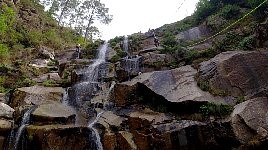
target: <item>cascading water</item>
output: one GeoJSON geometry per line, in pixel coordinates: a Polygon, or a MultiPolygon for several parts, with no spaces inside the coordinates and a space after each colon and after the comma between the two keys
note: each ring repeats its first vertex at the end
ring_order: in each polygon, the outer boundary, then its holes
{"type": "MultiPolygon", "coordinates": [[[[30,119],[31,115],[35,109],[37,107],[33,106],[28,110],[27,110],[23,116],[22,120],[20,124],[20,126],[15,136],[16,139],[15,140],[14,148],[15,150],[19,149],[19,143],[23,134],[22,134],[24,131],[26,126],[30,123],[30,119]]],[[[21,149],[23,149],[22,147],[21,149]]]]}
{"type": "Polygon", "coordinates": [[[103,63],[105,62],[106,52],[108,48],[108,43],[106,42],[100,47],[99,52],[97,57],[89,67],[80,71],[80,75],[82,76],[82,81],[73,86],[72,88],[74,92],[74,97],[73,97],[75,100],[72,105],[75,106],[81,106],[82,102],[85,100],[90,100],[99,89],[99,84],[98,80],[100,71],[99,70],[99,66],[103,63]]]}
{"type": "Polygon", "coordinates": [[[92,126],[98,121],[101,116],[103,112],[103,111],[99,113],[98,113],[94,121],[88,125],[88,128],[92,130],[92,135],[94,136],[93,138],[95,141],[96,145],[96,149],[99,150],[103,150],[103,148],[102,144],[100,140],[101,140],[98,132],[97,129],[96,129],[92,126]]]}
{"type": "Polygon", "coordinates": [[[123,47],[124,51],[128,54],[129,57],[128,46],[128,37],[126,36],[124,36],[123,47]]]}
{"type": "MultiPolygon", "coordinates": [[[[70,105],[78,108],[81,107],[84,101],[89,101],[100,88],[100,84],[98,80],[99,78],[105,76],[101,74],[107,72],[100,69],[102,69],[101,65],[105,63],[106,53],[106,52],[108,48],[108,43],[106,42],[99,48],[99,52],[97,57],[90,66],[85,69],[81,70],[79,74],[81,77],[81,81],[69,89],[74,93],[70,94],[69,95],[69,100],[67,103],[70,105]],[[74,99],[74,101],[70,101],[72,99],[74,99]]],[[[95,144],[98,150],[102,150],[102,144],[100,140],[100,137],[97,130],[93,127],[100,117],[102,113],[101,111],[96,117],[94,121],[88,125],[88,129],[92,130],[92,134],[94,141],[95,144]]],[[[77,120],[76,121],[76,125],[78,125],[77,120]]],[[[63,98],[63,102],[65,101],[63,98]]]]}

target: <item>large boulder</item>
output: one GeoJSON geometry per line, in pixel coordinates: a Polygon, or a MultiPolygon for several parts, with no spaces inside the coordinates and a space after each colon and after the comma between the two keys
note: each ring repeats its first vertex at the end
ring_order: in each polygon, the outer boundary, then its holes
{"type": "Polygon", "coordinates": [[[58,124],[56,123],[67,124],[69,123],[74,124],[75,122],[75,116],[76,112],[71,107],[64,105],[63,105],[60,103],[55,103],[51,104],[42,104],[38,106],[32,114],[32,121],[36,124],[58,124]]]}
{"type": "Polygon", "coordinates": [[[200,39],[210,35],[210,33],[209,29],[205,26],[198,26],[200,27],[195,27],[185,31],[181,32],[180,33],[176,35],[176,39],[180,41],[180,40],[184,41],[188,40],[186,41],[191,41],[200,39]]]}
{"type": "Polygon", "coordinates": [[[154,52],[147,52],[149,53],[145,53],[140,56],[143,56],[143,64],[145,68],[143,69],[145,70],[144,72],[150,71],[161,70],[167,70],[170,65],[171,62],[175,62],[174,56],[173,58],[171,55],[167,54],[161,54],[154,52]],[[151,68],[153,69],[150,69],[151,68]]]}
{"type": "Polygon", "coordinates": [[[39,126],[31,125],[26,128],[26,132],[25,136],[26,142],[20,144],[20,147],[27,147],[27,149],[39,149],[46,150],[57,149],[72,150],[91,149],[97,149],[95,141],[90,135],[94,134],[93,132],[86,127],[77,127],[66,125],[51,125],[39,126]]]}
{"type": "Polygon", "coordinates": [[[26,87],[18,88],[13,94],[11,100],[11,107],[15,108],[23,105],[28,105],[30,104],[37,105],[45,103],[50,103],[50,101],[55,101],[60,102],[65,91],[64,90],[62,87],[49,87],[37,86],[33,86],[31,87],[26,87]]]}
{"type": "Polygon", "coordinates": [[[14,112],[15,110],[8,105],[1,102],[0,103],[0,118],[4,118],[11,119],[14,117],[14,112]]]}
{"type": "Polygon", "coordinates": [[[213,97],[210,93],[202,91],[197,85],[195,79],[195,75],[197,71],[190,66],[185,66],[176,69],[163,71],[157,71],[148,73],[144,73],[138,76],[130,81],[121,83],[115,85],[113,93],[113,100],[117,106],[125,106],[130,105],[136,103],[146,103],[149,105],[156,107],[160,110],[179,111],[180,109],[191,110],[198,110],[200,105],[208,102],[220,104],[225,102],[223,98],[219,97],[213,97]],[[186,108],[185,105],[190,105],[190,108],[186,108]]]}
{"type": "Polygon", "coordinates": [[[230,51],[228,52],[224,52],[216,56],[212,59],[208,61],[201,63],[199,68],[198,75],[198,79],[200,83],[208,83],[211,90],[212,89],[216,89],[221,90],[226,92],[224,93],[234,96],[246,96],[250,98],[261,96],[267,96],[268,80],[268,65],[267,67],[268,61],[268,51],[230,51]]]}
{"type": "Polygon", "coordinates": [[[258,98],[252,99],[235,106],[235,108],[232,114],[231,115],[232,119],[231,120],[232,124],[232,128],[238,140],[243,144],[249,143],[251,141],[260,141],[264,139],[268,140],[268,122],[267,124],[268,116],[268,107],[267,109],[268,103],[268,99],[265,97],[262,97],[258,98]]]}

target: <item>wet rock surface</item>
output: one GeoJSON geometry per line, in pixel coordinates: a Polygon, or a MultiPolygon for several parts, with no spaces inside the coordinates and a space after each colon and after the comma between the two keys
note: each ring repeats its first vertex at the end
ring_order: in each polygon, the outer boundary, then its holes
{"type": "Polygon", "coordinates": [[[58,103],[54,103],[52,104],[43,104],[39,105],[36,109],[32,114],[32,119],[35,124],[58,124],[56,123],[65,124],[74,124],[75,122],[75,112],[72,107],[61,105],[63,104],[58,103]]]}

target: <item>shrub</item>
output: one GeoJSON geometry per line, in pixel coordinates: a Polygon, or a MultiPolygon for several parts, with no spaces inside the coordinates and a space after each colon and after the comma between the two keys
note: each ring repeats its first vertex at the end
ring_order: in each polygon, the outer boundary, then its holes
{"type": "Polygon", "coordinates": [[[212,14],[216,11],[217,6],[214,4],[209,0],[199,0],[199,2],[197,4],[196,9],[194,13],[194,16],[197,22],[198,23],[199,23],[206,18],[212,14]]]}
{"type": "Polygon", "coordinates": [[[238,48],[245,50],[252,49],[253,49],[256,43],[256,40],[254,36],[250,35],[250,36],[243,38],[242,41],[241,40],[238,46],[238,48]]]}
{"type": "Polygon", "coordinates": [[[8,46],[4,44],[0,44],[0,63],[4,63],[4,64],[8,63],[10,55],[8,46]]]}
{"type": "Polygon", "coordinates": [[[53,87],[58,86],[57,82],[53,80],[47,80],[43,82],[42,85],[46,87],[53,87]]]}
{"type": "Polygon", "coordinates": [[[233,110],[233,107],[229,105],[222,105],[224,104],[217,105],[212,103],[209,103],[205,104],[201,106],[200,107],[200,113],[205,117],[213,116],[220,117],[224,117],[228,115],[230,115],[233,110]]]}
{"type": "Polygon", "coordinates": [[[238,15],[240,11],[240,7],[238,5],[234,5],[228,4],[226,5],[220,10],[219,15],[226,19],[233,19],[239,17],[239,15],[238,15]]]}

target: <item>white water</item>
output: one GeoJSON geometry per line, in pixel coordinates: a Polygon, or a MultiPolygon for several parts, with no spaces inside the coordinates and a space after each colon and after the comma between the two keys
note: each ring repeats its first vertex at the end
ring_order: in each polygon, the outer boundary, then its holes
{"type": "Polygon", "coordinates": [[[125,50],[129,57],[128,46],[128,37],[126,36],[124,36],[123,46],[124,52],[125,50]]]}
{"type": "Polygon", "coordinates": [[[27,110],[23,117],[19,128],[15,136],[16,140],[15,138],[15,142],[14,146],[15,150],[16,150],[18,149],[18,145],[21,138],[22,134],[25,129],[25,127],[29,124],[30,120],[30,116],[36,107],[32,107],[28,110],[27,110]]]}
{"type": "Polygon", "coordinates": [[[68,106],[69,104],[68,92],[69,88],[66,88],[64,93],[63,96],[62,100],[62,104],[68,106]]]}
{"type": "Polygon", "coordinates": [[[105,62],[106,54],[108,47],[108,43],[106,42],[99,48],[99,52],[97,57],[89,67],[83,70],[82,71],[82,82],[78,83],[73,87],[75,91],[75,99],[76,105],[81,106],[83,99],[84,99],[88,100],[95,92],[99,90],[98,87],[99,89],[98,85],[99,85],[97,81],[99,76],[99,66],[103,63],[105,62]]]}
{"type": "Polygon", "coordinates": [[[97,150],[103,150],[103,148],[102,144],[100,140],[101,140],[98,132],[93,126],[99,119],[101,116],[103,112],[99,112],[101,113],[98,113],[94,121],[88,125],[88,128],[92,130],[94,132],[92,133],[95,137],[95,141],[97,148],[97,150]]]}

